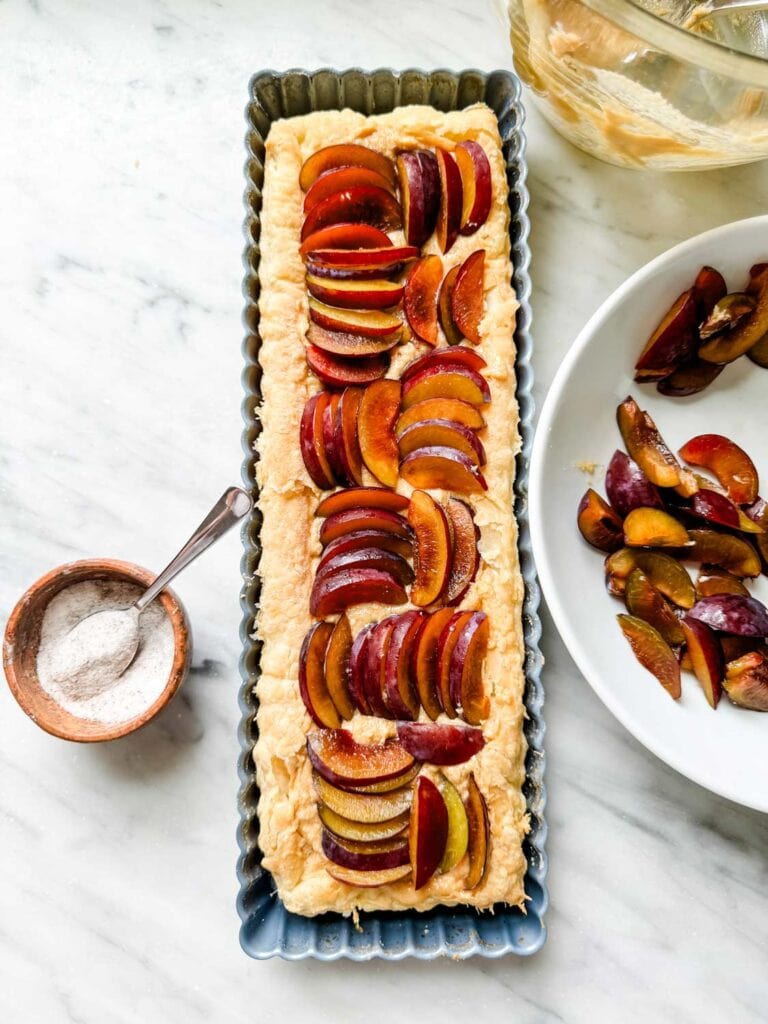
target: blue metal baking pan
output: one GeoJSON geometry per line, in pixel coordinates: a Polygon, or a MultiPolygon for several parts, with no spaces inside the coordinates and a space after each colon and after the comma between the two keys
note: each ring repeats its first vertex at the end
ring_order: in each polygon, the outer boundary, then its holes
{"type": "Polygon", "coordinates": [[[518,519],[520,560],[526,588],[523,616],[526,649],[525,732],[528,745],[524,790],[532,828],[525,841],[527,912],[500,904],[491,913],[465,908],[436,908],[427,912],[363,912],[358,926],[338,913],[308,919],[285,911],[270,875],[261,866],[257,809],[258,784],[251,752],[257,731],[255,686],[259,672],[260,645],[251,639],[259,600],[260,515],[256,510],[242,532],[244,545],[241,637],[243,641],[239,776],[239,895],[236,903],[241,920],[240,940],[244,951],[254,958],[354,960],[485,956],[528,955],[540,950],[546,938],[544,915],[549,901],[546,888],[544,752],[542,661],[540,650],[539,590],[530,545],[527,492],[528,470],[533,435],[532,354],[526,173],[519,82],[511,72],[390,70],[261,71],[251,79],[247,106],[244,281],[245,309],[243,435],[245,483],[256,496],[254,443],[261,428],[256,411],[260,400],[259,333],[259,238],[265,143],[272,121],[317,110],[350,108],[368,114],[384,113],[402,105],[425,103],[446,111],[485,101],[497,114],[509,184],[513,282],[520,304],[516,325],[517,385],[522,440],[515,487],[515,513],[518,519]]]}

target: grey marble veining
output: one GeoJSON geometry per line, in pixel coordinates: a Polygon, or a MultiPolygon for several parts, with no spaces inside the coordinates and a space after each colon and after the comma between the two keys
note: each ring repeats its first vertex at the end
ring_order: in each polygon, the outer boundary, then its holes
{"type": "MultiPolygon", "coordinates": [[[[349,965],[252,963],[238,949],[234,898],[239,546],[232,536],[187,572],[177,586],[195,624],[195,668],[181,696],[159,720],[138,736],[97,749],[71,746],[41,734],[0,687],[0,1018],[4,1024],[327,1021],[443,1020],[445,1015],[524,1022],[746,1024],[767,1020],[768,819],[713,796],[667,769],[618,726],[583,682],[545,616],[551,890],[548,946],[531,961],[349,965]]],[[[428,2],[142,0],[107,5],[88,0],[1,0],[0,5],[0,353],[0,609],[5,617],[22,588],[55,563],[103,553],[159,568],[219,492],[239,474],[242,137],[247,78],[258,67],[388,65],[510,67],[510,51],[492,2],[428,2]]],[[[766,165],[686,176],[636,175],[597,163],[560,140],[531,110],[529,140],[537,389],[540,402],[570,340],[599,303],[633,270],[672,244],[698,231],[764,210],[768,197],[766,165]]]]}

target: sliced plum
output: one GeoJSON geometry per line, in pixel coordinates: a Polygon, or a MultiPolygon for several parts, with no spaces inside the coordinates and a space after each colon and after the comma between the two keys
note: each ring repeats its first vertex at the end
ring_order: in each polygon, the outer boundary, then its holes
{"type": "Polygon", "coordinates": [[[650,336],[635,366],[635,381],[655,381],[667,376],[692,356],[696,345],[697,305],[694,291],[692,287],[678,297],[650,336]]]}
{"type": "Polygon", "coordinates": [[[768,637],[768,610],[763,603],[753,597],[735,594],[717,594],[700,599],[689,612],[689,617],[699,620],[719,632],[748,637],[768,637]]]}
{"type": "Polygon", "coordinates": [[[722,693],[722,683],[725,672],[725,662],[722,646],[717,636],[709,626],[689,613],[682,621],[682,627],[688,652],[693,670],[711,707],[716,709],[722,693]]]}
{"type": "Polygon", "coordinates": [[[623,451],[617,450],[612,457],[606,472],[605,484],[608,501],[617,515],[623,519],[633,509],[643,507],[663,510],[665,506],[658,488],[650,482],[638,465],[623,451]]]}
{"type": "Polygon", "coordinates": [[[641,619],[631,615],[619,614],[617,620],[639,663],[658,679],[661,684],[673,699],[679,699],[681,692],[681,683],[680,666],[673,650],[657,630],[641,619]]]}
{"type": "Polygon", "coordinates": [[[746,452],[730,439],[718,434],[701,434],[690,439],[680,450],[680,456],[690,465],[706,469],[713,473],[719,482],[726,490],[732,501],[737,504],[752,504],[758,496],[758,473],[752,460],[746,452]]]}
{"type": "Polygon", "coordinates": [[[627,579],[625,595],[625,600],[629,613],[652,625],[670,645],[678,645],[684,642],[683,631],[678,617],[659,591],[654,587],[649,578],[639,569],[635,569],[627,579]]]}
{"type": "Polygon", "coordinates": [[[623,548],[607,557],[605,564],[606,578],[609,591],[616,596],[623,596],[626,589],[626,581],[633,570],[639,568],[648,576],[653,586],[678,607],[688,609],[692,607],[696,600],[693,582],[685,568],[674,558],[662,552],[645,551],[640,549],[623,548]]]}

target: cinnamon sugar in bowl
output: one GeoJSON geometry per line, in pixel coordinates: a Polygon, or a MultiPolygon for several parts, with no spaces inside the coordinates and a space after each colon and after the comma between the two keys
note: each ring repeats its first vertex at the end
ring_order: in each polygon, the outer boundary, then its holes
{"type": "Polygon", "coordinates": [[[170,701],[186,677],[191,659],[191,635],[186,614],[177,597],[169,590],[164,590],[148,608],[146,615],[156,606],[167,619],[172,635],[172,648],[162,670],[162,677],[144,706],[135,697],[125,706],[130,716],[121,718],[117,705],[114,721],[105,721],[103,715],[87,717],[89,702],[83,701],[83,714],[72,713],[78,707],[74,701],[58,700],[42,685],[38,669],[38,657],[46,614],[53,599],[71,587],[88,582],[100,584],[103,589],[120,592],[127,583],[137,588],[136,596],[154,580],[154,574],[129,562],[94,558],[59,566],[41,578],[26,591],[12,611],[6,627],[3,649],[3,663],[9,687],[20,706],[42,729],[60,738],[81,742],[96,742],[114,739],[130,734],[153,719],[170,701]]]}

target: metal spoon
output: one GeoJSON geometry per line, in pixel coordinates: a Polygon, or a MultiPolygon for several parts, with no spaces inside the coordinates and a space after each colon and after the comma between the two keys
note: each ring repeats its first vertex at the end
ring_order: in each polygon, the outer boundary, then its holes
{"type": "Polygon", "coordinates": [[[768,0],[705,0],[694,8],[686,18],[683,24],[685,28],[692,28],[705,19],[723,14],[746,13],[764,11],[768,10],[768,0]]]}
{"type": "Polygon", "coordinates": [[[225,491],[179,552],[139,598],[133,606],[139,613],[184,569],[242,518],[249,513],[252,507],[252,500],[249,494],[241,488],[231,487],[225,491]]]}
{"type": "Polygon", "coordinates": [[[94,612],[76,624],[62,643],[53,672],[58,678],[72,680],[82,694],[86,695],[122,674],[135,657],[139,642],[139,615],[177,575],[251,510],[252,502],[250,495],[239,487],[228,488],[178,553],[133,605],[125,609],[111,609],[94,612]]]}

